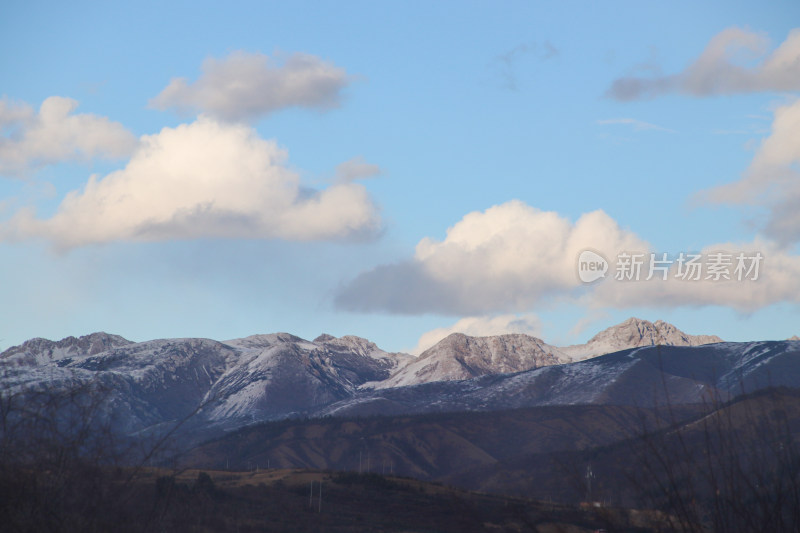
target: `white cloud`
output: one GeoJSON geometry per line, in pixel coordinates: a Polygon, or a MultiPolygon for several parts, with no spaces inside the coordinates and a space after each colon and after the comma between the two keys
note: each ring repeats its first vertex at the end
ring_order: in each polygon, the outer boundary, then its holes
{"type": "Polygon", "coordinates": [[[800,215],[797,208],[800,201],[800,122],[800,99],[775,109],[770,135],[761,142],[751,163],[738,181],[711,189],[701,194],[700,198],[711,203],[726,204],[744,204],[765,206],[768,211],[767,220],[764,229],[765,234],[784,244],[800,240],[800,215]]]}
{"type": "Polygon", "coordinates": [[[583,215],[574,223],[556,213],[541,211],[518,201],[511,201],[480,212],[470,213],[447,231],[447,237],[442,241],[426,238],[419,242],[413,259],[405,262],[380,266],[358,276],[339,291],[335,302],[342,308],[363,311],[381,310],[402,313],[436,312],[460,315],[484,314],[494,312],[525,311],[550,296],[568,293],[581,287],[576,270],[576,260],[582,249],[591,248],[604,253],[614,253],[622,249],[647,249],[647,245],[632,233],[624,230],[604,212],[596,211],[583,215]]]}
{"type": "Polygon", "coordinates": [[[335,184],[322,191],[302,188],[297,174],[286,166],[287,154],[272,141],[261,139],[253,129],[244,125],[221,123],[207,117],[200,117],[197,121],[142,137],[138,148],[125,168],[101,178],[91,177],[83,190],[68,193],[55,214],[49,219],[36,218],[31,208],[20,211],[0,229],[0,236],[6,240],[41,238],[49,240],[58,248],[65,249],[90,244],[117,241],[150,241],[203,238],[254,238],[300,240],[363,238],[374,236],[380,228],[380,219],[375,205],[364,188],[356,183],[335,184]]]}
{"type": "Polygon", "coordinates": [[[785,41],[776,49],[768,54],[768,40],[764,35],[731,26],[714,36],[700,56],[682,72],[672,75],[646,78],[642,77],[625,77],[615,80],[608,92],[608,96],[625,101],[652,97],[671,92],[680,92],[700,97],[718,94],[728,94],[767,91],[800,91],[800,28],[792,30],[785,41]]]}
{"type": "Polygon", "coordinates": [[[532,314],[517,315],[513,313],[495,316],[465,317],[448,327],[436,328],[421,335],[415,348],[410,352],[416,356],[453,333],[461,333],[471,336],[490,336],[514,333],[520,333],[535,336],[540,336],[541,326],[538,317],[532,314]]]}
{"type": "Polygon", "coordinates": [[[297,53],[288,56],[282,64],[278,64],[274,59],[262,54],[237,51],[223,59],[207,58],[202,65],[203,73],[197,81],[190,83],[184,78],[174,78],[164,90],[150,102],[152,106],[159,109],[174,109],[181,113],[200,112],[228,121],[251,120],[285,108],[296,107],[327,109],[339,107],[342,89],[347,86],[350,80],[345,70],[312,55],[297,53]]]}
{"type": "Polygon", "coordinates": [[[632,127],[636,131],[641,131],[654,130],[675,133],[675,130],[662,127],[654,124],[639,120],[630,118],[615,118],[611,119],[597,120],[597,125],[627,125],[632,127]]]}
{"type": "MultiPolygon", "coordinates": [[[[591,307],[600,309],[609,307],[622,308],[643,306],[658,308],[671,308],[683,306],[724,306],[743,312],[751,312],[776,303],[785,302],[800,303],[800,256],[791,255],[773,242],[758,239],[750,243],[721,243],[708,246],[702,250],[704,267],[700,280],[683,280],[675,277],[678,265],[673,263],[667,281],[661,279],[659,272],[649,281],[644,281],[648,273],[644,268],[640,281],[617,281],[612,277],[597,284],[593,291],[585,296],[583,301],[591,307]],[[736,256],[742,252],[747,258],[759,253],[763,256],[756,281],[746,278],[739,281],[733,273],[737,263],[736,256]],[[730,280],[720,280],[706,279],[709,273],[707,267],[710,260],[709,254],[722,253],[731,258],[729,270],[730,280]]],[[[746,266],[750,267],[750,262],[746,260],[746,266]]]]}
{"type": "Polygon", "coordinates": [[[53,96],[44,100],[37,113],[28,104],[12,102],[5,98],[0,99],[0,175],[23,176],[37,167],[66,161],[87,160],[97,157],[110,158],[123,158],[129,156],[136,146],[136,138],[120,124],[92,114],[74,114],[79,102],[68,98],[53,96]]]}
{"type": "Polygon", "coordinates": [[[381,168],[377,165],[369,163],[361,156],[357,156],[336,166],[336,182],[349,182],[374,177],[382,173],[381,168]]]}
{"type": "Polygon", "coordinates": [[[35,114],[34,110],[27,104],[19,102],[12,102],[6,96],[0,100],[0,131],[10,129],[20,124],[28,121],[34,118],[35,114]]]}
{"type": "Polygon", "coordinates": [[[631,232],[624,230],[602,210],[585,214],[573,223],[556,213],[537,210],[517,200],[482,211],[470,213],[448,230],[443,242],[427,238],[420,241],[412,260],[379,267],[359,275],[339,292],[335,301],[340,308],[358,311],[385,311],[410,314],[435,313],[459,315],[479,315],[493,313],[526,312],[548,303],[570,301],[595,309],[638,307],[724,306],[743,312],[750,312],[780,302],[800,302],[800,256],[792,255],[772,241],[760,239],[750,243],[720,243],[708,246],[703,250],[706,269],[712,252],[730,254],[729,275],[735,279],[736,255],[741,252],[748,258],[760,251],[763,259],[759,266],[759,278],[724,281],[706,279],[708,272],[704,270],[700,281],[676,279],[677,262],[673,262],[666,282],[657,275],[647,282],[651,246],[631,232]],[[583,249],[591,249],[605,257],[610,265],[606,278],[587,285],[581,283],[577,275],[577,258],[583,249]],[[615,280],[617,258],[621,252],[645,254],[645,262],[639,281],[615,280]]]}

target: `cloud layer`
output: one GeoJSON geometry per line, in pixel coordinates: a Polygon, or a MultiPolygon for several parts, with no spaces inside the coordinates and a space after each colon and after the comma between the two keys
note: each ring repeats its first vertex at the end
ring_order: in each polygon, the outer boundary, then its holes
{"type": "Polygon", "coordinates": [[[381,168],[377,165],[369,163],[361,156],[357,156],[336,166],[336,182],[348,182],[375,177],[382,173],[381,168]]]}
{"type": "Polygon", "coordinates": [[[708,190],[701,194],[701,199],[715,204],[742,204],[764,206],[767,210],[766,222],[763,227],[764,234],[783,244],[800,241],[800,213],[797,207],[800,203],[800,99],[775,109],[770,135],[762,141],[750,165],[738,181],[708,190]]]}
{"type": "Polygon", "coordinates": [[[181,113],[202,113],[227,121],[252,120],[275,111],[291,107],[313,108],[322,110],[339,107],[343,90],[350,81],[345,70],[312,55],[300,53],[290,54],[282,64],[263,54],[237,51],[223,59],[207,58],[202,65],[203,73],[197,81],[189,82],[184,78],[174,78],[164,90],[149,103],[157,109],[173,109],[181,113]]]}
{"type": "Polygon", "coordinates": [[[220,122],[208,117],[201,117],[197,121],[142,137],[137,150],[124,168],[99,179],[93,175],[82,191],[69,192],[52,218],[40,219],[29,209],[20,211],[0,228],[0,236],[5,240],[41,238],[51,241],[57,248],[64,249],[90,244],[118,241],[152,241],[203,238],[252,238],[302,240],[355,239],[374,236],[380,229],[380,218],[375,205],[363,186],[355,183],[339,183],[322,190],[302,188],[297,174],[286,166],[287,153],[273,142],[261,139],[251,127],[220,122]]]}
{"type": "Polygon", "coordinates": [[[700,97],[721,94],[745,93],[763,91],[800,91],[800,29],[792,30],[785,41],[771,53],[767,53],[769,41],[765,36],[732,26],[715,35],[700,56],[682,72],[673,75],[654,77],[640,77],[632,76],[620,78],[614,81],[607,94],[616,100],[628,101],[655,97],[666,93],[677,92],[700,97]]]}
{"type": "Polygon", "coordinates": [[[549,296],[568,294],[580,286],[575,262],[582,249],[590,248],[606,253],[615,253],[619,250],[648,248],[647,244],[623,229],[603,211],[587,213],[574,223],[556,213],[541,211],[518,201],[511,201],[480,212],[470,213],[447,231],[447,237],[442,241],[426,238],[418,242],[413,260],[380,266],[357,277],[341,289],[335,302],[341,308],[360,311],[385,311],[408,314],[431,312],[459,315],[473,315],[500,312],[526,311],[549,296]]]}
{"type": "Polygon", "coordinates": [[[586,214],[573,223],[556,213],[537,210],[517,200],[479,212],[470,213],[450,229],[444,242],[425,238],[418,244],[413,260],[380,266],[357,277],[341,289],[336,300],[337,306],[350,310],[420,314],[430,312],[465,316],[494,313],[527,312],[549,302],[568,300],[596,309],[638,307],[671,308],[685,306],[724,306],[747,312],[781,302],[800,302],[800,257],[790,254],[771,241],[759,240],[749,243],[720,243],[708,246],[702,253],[723,252],[733,257],[741,251],[748,257],[758,252],[763,256],[758,279],[719,281],[706,278],[706,270],[699,281],[676,279],[677,262],[673,262],[666,281],[657,275],[647,282],[650,246],[634,234],[620,228],[617,222],[600,210],[586,214]],[[589,285],[582,284],[577,275],[577,258],[584,248],[599,252],[611,263],[606,278],[589,285]],[[646,254],[646,262],[639,281],[614,280],[616,258],[622,252],[646,254]]]}
{"type": "Polygon", "coordinates": [[[74,113],[79,103],[72,99],[52,95],[44,101],[37,112],[27,104],[11,102],[7,99],[0,99],[0,175],[13,176],[24,176],[36,168],[65,161],[86,160],[97,157],[117,159],[129,156],[136,146],[136,137],[120,124],[95,115],[74,113]]]}
{"type": "Polygon", "coordinates": [[[657,273],[650,281],[645,281],[647,272],[644,268],[642,278],[638,281],[620,281],[608,279],[595,285],[592,291],[583,297],[583,302],[594,309],[640,307],[660,308],[722,306],[747,313],[781,302],[800,303],[800,257],[788,253],[773,242],[758,239],[749,243],[719,243],[708,246],[698,253],[702,253],[707,268],[710,254],[721,253],[732,257],[731,280],[708,280],[708,268],[703,269],[700,280],[683,280],[676,277],[678,266],[675,262],[669,271],[667,280],[662,280],[657,273]],[[737,280],[733,273],[736,263],[735,256],[740,253],[751,256],[758,252],[764,257],[759,268],[759,276],[755,282],[751,279],[737,280]]]}

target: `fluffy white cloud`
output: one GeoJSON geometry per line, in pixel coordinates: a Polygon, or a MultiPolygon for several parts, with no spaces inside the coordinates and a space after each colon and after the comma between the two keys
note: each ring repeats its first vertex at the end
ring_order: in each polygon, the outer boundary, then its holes
{"type": "Polygon", "coordinates": [[[609,96],[624,101],[652,97],[671,92],[678,92],[699,96],[767,91],[800,91],[800,29],[792,30],[785,41],[771,53],[767,53],[769,41],[764,35],[733,27],[726,29],[714,36],[700,56],[682,72],[673,75],[647,78],[641,77],[625,77],[615,80],[608,92],[609,96]]]}
{"type": "Polygon", "coordinates": [[[0,229],[0,237],[6,239],[45,238],[61,250],[94,243],[204,238],[255,238],[301,240],[364,238],[372,236],[380,229],[380,219],[375,205],[364,188],[356,183],[335,184],[325,190],[312,190],[301,187],[297,174],[286,166],[287,154],[272,141],[261,139],[253,129],[244,125],[221,123],[206,116],[196,121],[141,138],[139,147],[125,167],[100,179],[92,176],[83,190],[70,192],[50,219],[39,219],[30,209],[19,212],[0,229]]]}
{"type": "Polygon", "coordinates": [[[775,111],[770,135],[762,141],[751,163],[740,180],[704,192],[700,198],[713,203],[763,205],[768,209],[767,221],[764,228],[765,234],[784,244],[800,240],[800,215],[797,208],[800,201],[800,133],[800,99],[792,103],[779,107],[775,111]]]}
{"type": "Polygon", "coordinates": [[[54,96],[46,99],[37,112],[25,103],[14,103],[5,98],[0,99],[0,175],[18,176],[23,175],[40,166],[73,160],[86,160],[97,157],[112,158],[123,158],[129,156],[136,146],[136,138],[120,124],[92,114],[74,114],[79,102],[68,98],[54,96]]]}
{"type": "Polygon", "coordinates": [[[517,315],[513,313],[495,316],[469,317],[460,319],[449,327],[437,328],[421,335],[415,348],[410,352],[416,356],[453,333],[461,333],[472,336],[489,336],[513,333],[520,333],[535,336],[540,335],[541,327],[538,317],[532,314],[517,315]]]}
{"type": "Polygon", "coordinates": [[[291,54],[281,65],[267,55],[237,51],[223,59],[207,58],[202,65],[203,74],[197,81],[190,83],[184,78],[174,78],[162,92],[150,102],[152,106],[159,109],[174,109],[182,113],[200,112],[228,121],[250,120],[287,107],[303,107],[321,109],[329,109],[339,106],[342,91],[350,81],[346,71],[313,55],[298,53],[291,54]]]}
{"type": "MultiPolygon", "coordinates": [[[[443,242],[425,238],[417,246],[414,258],[406,262],[381,266],[357,276],[338,293],[336,303],[342,308],[359,311],[385,311],[410,314],[431,312],[459,315],[475,315],[491,313],[526,312],[545,302],[570,300],[593,309],[636,307],[726,306],[746,313],[780,302],[800,302],[800,256],[792,255],[773,241],[757,240],[751,243],[720,243],[704,248],[702,279],[693,281],[676,278],[678,263],[673,256],[667,280],[661,279],[659,270],[648,282],[651,247],[631,232],[622,229],[602,210],[586,214],[573,223],[556,213],[537,210],[516,200],[482,211],[470,213],[449,229],[443,242]],[[577,276],[577,259],[585,248],[600,253],[610,263],[605,279],[584,285],[577,276]],[[638,281],[616,280],[619,253],[644,254],[644,261],[638,281]],[[725,253],[732,262],[727,269],[730,281],[707,279],[711,253],[725,253]],[[736,256],[743,252],[746,258],[761,254],[758,279],[754,280],[743,271],[743,280],[736,279],[736,256]]],[[[470,322],[455,325],[464,328],[470,322]]]]}
{"type": "Polygon", "coordinates": [[[402,263],[380,266],[358,276],[339,292],[335,302],[342,308],[361,311],[382,310],[401,313],[437,312],[461,315],[484,314],[494,312],[525,311],[549,296],[565,294],[579,288],[581,284],[577,276],[576,261],[581,251],[588,248],[607,254],[627,249],[648,249],[647,245],[633,234],[624,230],[604,212],[597,211],[583,215],[574,223],[556,213],[541,211],[518,201],[511,201],[480,212],[470,213],[447,231],[447,237],[442,241],[426,238],[419,242],[413,259],[402,263]]]}

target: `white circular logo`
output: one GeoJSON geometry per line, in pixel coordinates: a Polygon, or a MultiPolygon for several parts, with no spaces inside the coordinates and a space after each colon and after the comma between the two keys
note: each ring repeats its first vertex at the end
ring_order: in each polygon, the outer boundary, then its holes
{"type": "Polygon", "coordinates": [[[585,283],[590,283],[605,277],[607,271],[609,266],[607,260],[599,254],[591,250],[583,250],[579,256],[577,265],[578,271],[578,275],[581,281],[585,283]]]}

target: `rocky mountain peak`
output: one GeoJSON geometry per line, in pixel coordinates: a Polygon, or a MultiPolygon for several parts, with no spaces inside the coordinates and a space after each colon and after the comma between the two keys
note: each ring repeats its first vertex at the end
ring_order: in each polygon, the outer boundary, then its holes
{"type": "Polygon", "coordinates": [[[608,328],[600,332],[590,339],[588,344],[611,340],[626,348],[647,345],[657,344],[661,339],[662,334],[660,330],[668,326],[675,330],[673,326],[659,320],[657,325],[649,321],[632,317],[619,324],[608,328]]]}
{"type": "Polygon", "coordinates": [[[419,357],[400,369],[387,380],[376,386],[382,388],[435,381],[461,380],[489,374],[510,373],[561,363],[557,349],[548,345],[538,338],[523,334],[510,334],[480,337],[474,337],[460,333],[453,333],[422,353],[419,357]]]}
{"type": "Polygon", "coordinates": [[[12,347],[0,354],[0,360],[12,361],[18,364],[41,364],[61,359],[89,355],[95,355],[111,349],[131,344],[132,342],[120,336],[103,332],[97,332],[79,337],[70,336],[57,341],[41,338],[36,338],[26,341],[21,345],[12,347]]]}
{"type": "Polygon", "coordinates": [[[662,320],[657,320],[655,323],[635,317],[631,317],[618,325],[605,329],[593,337],[583,346],[587,348],[587,355],[591,356],[625,349],[659,344],[673,346],[693,346],[714,343],[723,341],[719,337],[711,335],[689,335],[680,330],[673,325],[662,320]]]}

